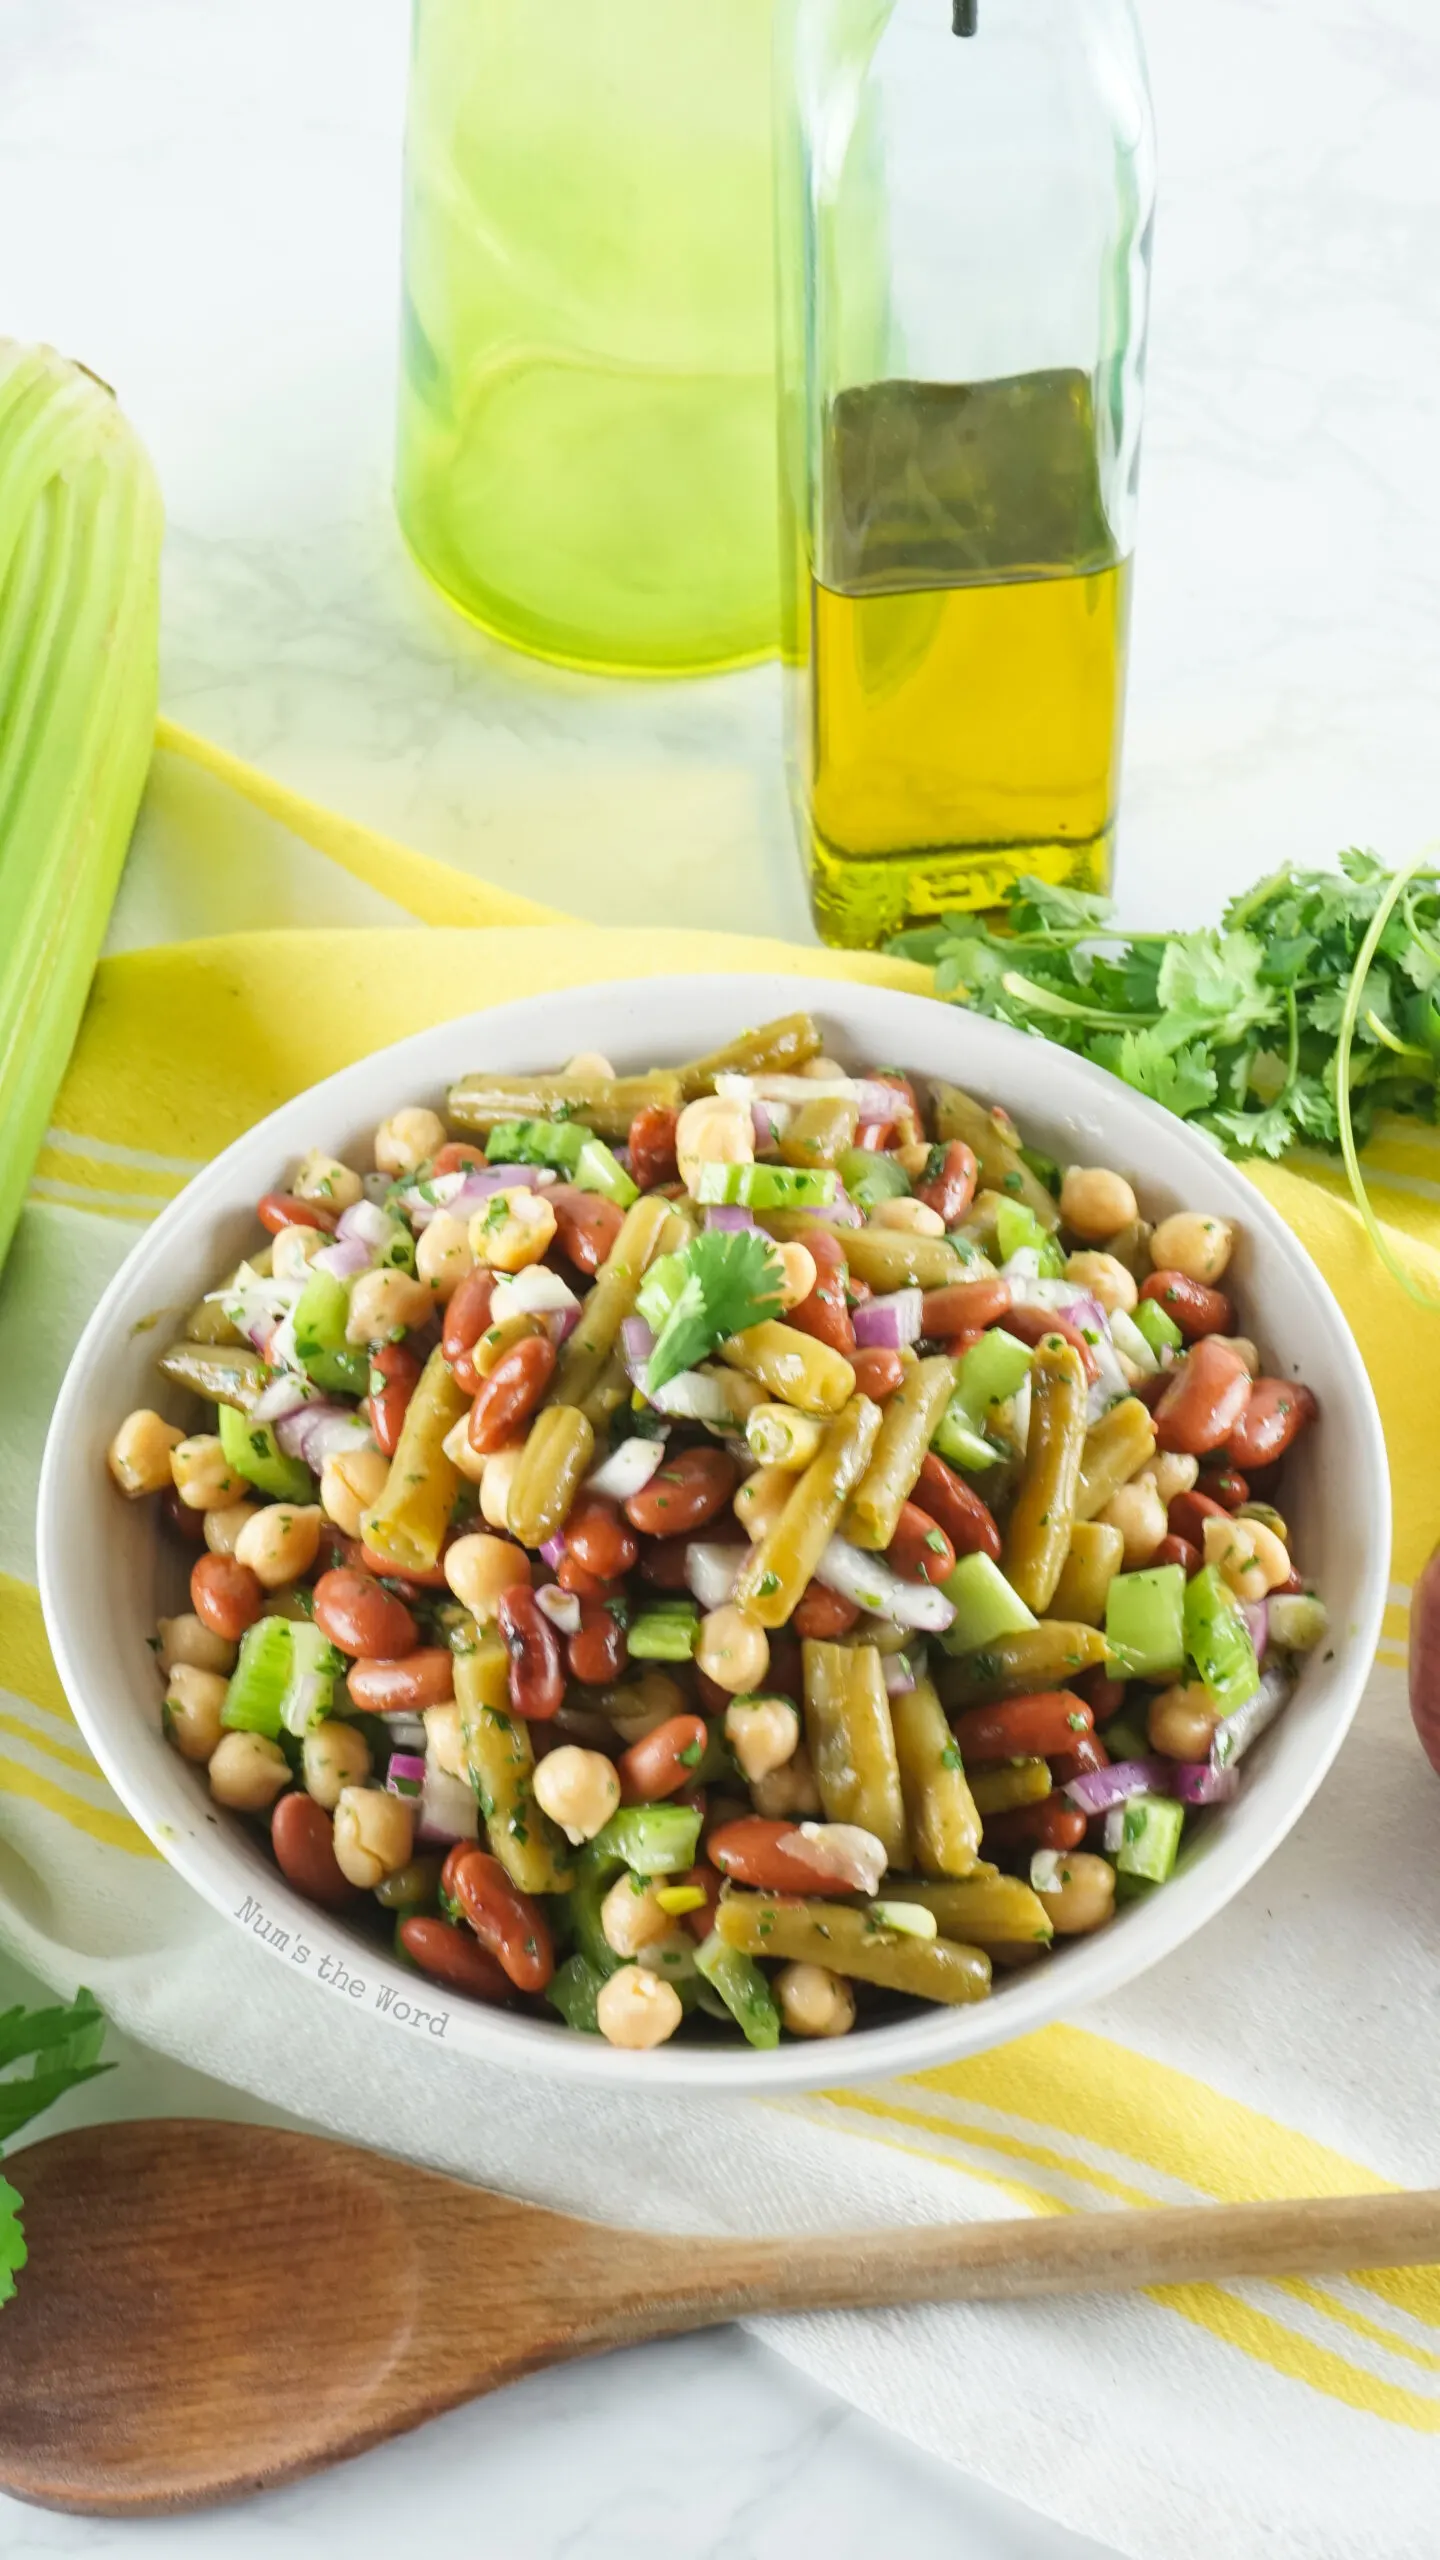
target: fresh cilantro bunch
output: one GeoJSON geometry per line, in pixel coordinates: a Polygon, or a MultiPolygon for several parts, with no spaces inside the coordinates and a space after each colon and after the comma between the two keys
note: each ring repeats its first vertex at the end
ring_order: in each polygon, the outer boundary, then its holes
{"type": "Polygon", "coordinates": [[[782,1287],[780,1260],[768,1239],[755,1229],[706,1231],[653,1267],[638,1298],[638,1309],[656,1328],[657,1340],[646,1367],[645,1388],[650,1395],[706,1357],[728,1338],[779,1313],[782,1287]]]}
{"type": "MultiPolygon", "coordinates": [[[[98,2059],[106,2022],[91,1992],[82,1988],[70,2004],[27,2012],[19,2006],[0,2014],[0,2075],[7,2074],[14,2064],[29,2059],[30,2070],[12,2077],[0,2076],[0,2143],[4,2141],[69,2090],[111,2067],[98,2059]]],[[[15,2294],[15,2276],[26,2262],[26,2247],[19,2216],[22,2198],[0,2174],[0,2306],[15,2294]]]]}
{"type": "Polygon", "coordinates": [[[1440,1085],[1440,871],[1418,864],[1394,874],[1369,853],[1351,849],[1334,872],[1280,870],[1231,902],[1218,928],[1183,934],[1118,935],[1108,900],[1022,879],[998,930],[967,914],[896,938],[886,948],[935,968],[935,993],[1072,1049],[1211,1136],[1231,1156],[1279,1158],[1297,1144],[1341,1153],[1371,1236],[1392,1270],[1397,1268],[1374,1222],[1357,1159],[1382,1110],[1435,1123],[1440,1085]]]}

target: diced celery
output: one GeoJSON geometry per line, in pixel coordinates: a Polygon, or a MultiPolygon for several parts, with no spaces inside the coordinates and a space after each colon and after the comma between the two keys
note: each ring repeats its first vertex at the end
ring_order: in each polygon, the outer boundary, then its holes
{"type": "Polygon", "coordinates": [[[831,1168],[804,1169],[765,1163],[734,1164],[705,1162],[698,1167],[693,1195],[699,1203],[740,1205],[758,1209],[814,1210],[830,1205],[836,1198],[837,1176],[831,1168]]]}
{"type": "Polygon", "coordinates": [[[1165,1310],[1154,1299],[1141,1299],[1131,1312],[1131,1320],[1157,1357],[1165,1349],[1178,1350],[1184,1341],[1179,1328],[1165,1310]]]}
{"type": "Polygon", "coordinates": [[[1184,1644],[1197,1673],[1223,1717],[1252,1697],[1261,1683],[1258,1664],[1249,1628],[1239,1605],[1213,1565],[1197,1571],[1186,1588],[1184,1602],[1184,1644]]]}
{"type": "Polygon", "coordinates": [[[1323,1603],[1313,1595],[1278,1593],[1270,1597],[1268,1605],[1268,1632],[1271,1649],[1289,1652],[1305,1652],[1313,1649],[1322,1640],[1328,1629],[1328,1617],[1323,1603]]]}
{"type": "Polygon", "coordinates": [[[270,1425],[254,1421],[234,1406],[222,1403],[218,1409],[218,1431],[227,1465],[259,1491],[276,1500],[309,1503],[315,1496],[314,1478],[304,1463],[281,1452],[270,1425]]]}
{"type": "Polygon", "coordinates": [[[410,1229],[402,1219],[392,1218],[388,1233],[372,1248],[375,1267],[400,1269],[413,1277],[416,1270],[415,1241],[410,1229]]]}
{"type": "Polygon", "coordinates": [[[857,1147],[842,1151],[837,1168],[848,1195],[868,1218],[886,1200],[909,1195],[910,1183],[904,1170],[893,1156],[857,1147]]]}
{"type": "Polygon", "coordinates": [[[713,1932],[697,1949],[695,1961],[700,1976],[717,1994],[751,2046],[767,2051],[779,2043],[781,2018],[766,1978],[755,1961],[741,1950],[731,1948],[713,1932]]]}
{"type": "Polygon", "coordinates": [[[689,1276],[682,1252],[672,1252],[660,1257],[646,1274],[635,1300],[636,1312],[657,1336],[679,1297],[689,1276]]]}
{"type": "Polygon", "coordinates": [[[936,1452],[954,1467],[970,1472],[980,1472],[999,1463],[1002,1452],[977,1432],[958,1413],[953,1399],[930,1443],[936,1452]]]}
{"type": "Polygon", "coordinates": [[[692,1602],[688,1607],[677,1600],[667,1605],[643,1609],[636,1614],[627,1631],[628,1652],[632,1659],[656,1661],[685,1661],[693,1656],[698,1630],[698,1606],[692,1602]]]}
{"type": "Polygon", "coordinates": [[[573,1178],[577,1187],[604,1197],[622,1209],[627,1208],[639,1197],[638,1187],[605,1142],[597,1137],[588,1137],[580,1148],[575,1165],[573,1178]]]}
{"type": "Polygon", "coordinates": [[[286,1731],[300,1737],[328,1715],[334,1702],[335,1680],[345,1670],[345,1657],[331,1644],[316,1624],[302,1620],[286,1622],[290,1639],[289,1672],[279,1720],[286,1731]]]}
{"type": "Polygon", "coordinates": [[[309,1378],[327,1392],[363,1396],[368,1388],[369,1364],[367,1352],[348,1343],[346,1336],[350,1297],[349,1286],[335,1275],[311,1268],[294,1311],[293,1325],[296,1353],[309,1378]]]}
{"type": "Polygon", "coordinates": [[[236,1668],[230,1678],[220,1719],[227,1730],[253,1731],[275,1741],[282,1731],[282,1708],[290,1680],[292,1661],[292,1626],[279,1617],[262,1617],[243,1633],[236,1668]]]}
{"type": "Polygon", "coordinates": [[[1165,1681],[1179,1677],[1184,1659],[1185,1574],[1181,1565],[1170,1565],[1117,1575],[1110,1584],[1106,1604],[1105,1636],[1109,1655],[1120,1677],[1165,1681]]]}
{"type": "Polygon", "coordinates": [[[684,1872],[696,1862],[701,1819],[698,1809],[666,1803],[623,1807],[613,1815],[589,1846],[585,1862],[618,1861],[640,1876],[684,1872]]]}
{"type": "Polygon", "coordinates": [[[612,1852],[599,1852],[597,1843],[591,1842],[576,1861],[576,1882],[564,1899],[564,1914],[578,1951],[602,1982],[626,1960],[604,1938],[599,1909],[609,1888],[624,1871],[624,1861],[612,1852]]]}
{"type": "Polygon", "coordinates": [[[941,1639],[943,1649],[952,1656],[975,1651],[1001,1636],[1035,1628],[1037,1620],[990,1557],[978,1552],[960,1558],[939,1588],[955,1607],[955,1619],[941,1639]]]}
{"type": "Polygon", "coordinates": [[[1033,1348],[997,1326],[988,1330],[961,1356],[953,1405],[977,1432],[983,1429],[990,1408],[1015,1396],[1028,1377],[1034,1358],[1033,1348]]]}
{"type": "Polygon", "coordinates": [[[1117,1874],[1159,1884],[1168,1879],[1174,1869],[1185,1819],[1185,1806],[1176,1799],[1140,1793],[1126,1800],[1123,1807],[1123,1837],[1116,1858],[1117,1874]]]}
{"type": "Polygon", "coordinates": [[[553,2005],[569,2028],[583,2033],[598,2034],[597,1998],[606,1976],[583,1952],[575,1951],[559,1966],[546,1990],[545,1997],[553,2005]]]}
{"type": "Polygon", "coordinates": [[[486,1159],[492,1164],[544,1164],[573,1178],[582,1148],[595,1134],[580,1121],[548,1121],[526,1118],[500,1122],[492,1129],[486,1144],[486,1159]]]}
{"type": "Polygon", "coordinates": [[[1002,1196],[997,1201],[995,1211],[996,1242],[1000,1258],[1005,1263],[1018,1251],[1034,1250],[1039,1256],[1039,1277],[1059,1277],[1063,1274],[1064,1256],[1052,1233],[1041,1225],[1033,1210],[1024,1203],[1002,1196]]]}

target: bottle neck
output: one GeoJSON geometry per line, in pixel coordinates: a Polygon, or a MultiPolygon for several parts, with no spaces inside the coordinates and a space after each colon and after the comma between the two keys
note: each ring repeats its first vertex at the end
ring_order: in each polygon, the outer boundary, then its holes
{"type": "Polygon", "coordinates": [[[953,0],[953,32],[958,37],[973,37],[977,30],[978,0],[953,0]]]}

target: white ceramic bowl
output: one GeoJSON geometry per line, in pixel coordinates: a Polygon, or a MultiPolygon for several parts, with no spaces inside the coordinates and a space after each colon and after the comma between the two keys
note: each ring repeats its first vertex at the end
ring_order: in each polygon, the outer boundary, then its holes
{"type": "Polygon", "coordinates": [[[423,2031],[476,2058],[607,2084],[760,2091],[791,2090],[938,2066],[1040,2027],[1115,1989],[1189,1938],[1249,1880],[1289,1830],[1328,1770],[1356,1708],[1379,1630],[1389,1555],[1389,1481],[1378,1414],[1344,1317],[1312,1262],[1260,1195],[1203,1139],[1102,1073],[1047,1044],[932,1001],[847,983],[782,976],[718,976],[602,985],[530,999],[443,1024],[359,1062],[286,1105],[225,1151],[147,1232],[104,1296],[78,1347],[54,1412],[38,1506],[40,1586],[55,1659],[82,1730],[118,1794],[167,1860],[220,1911],[292,1964],[297,1943],[310,1948],[308,1970],[360,1982],[340,1994],[416,2032],[411,2007],[441,2022],[423,2031]],[[739,1030],[809,1003],[841,1057],[946,1076],[1011,1109],[1027,1136],[1062,1160],[1102,1163],[1130,1174],[1151,1217],[1188,1205],[1232,1216],[1242,1231],[1232,1271],[1246,1331],[1258,1334],[1269,1368],[1302,1375],[1317,1393],[1322,1416],[1285,1491],[1300,1554],[1329,1606],[1334,1637],[1307,1666],[1288,1710],[1246,1761],[1242,1795],[1203,1825],[1169,1885],[1035,1969],[998,1979],[994,1997],[972,2008],[928,2008],[839,2042],[791,2043],[772,2053],[677,2043],[643,2055],[434,1992],[372,1939],[296,1895],[242,1822],[211,1807],[201,1776],[162,1740],[150,1637],[158,1615],[184,1605],[185,1567],[148,1510],[118,1500],[104,1464],[106,1443],[128,1409],[150,1403],[184,1420],[186,1403],[156,1378],[153,1353],[188,1307],[254,1243],[253,1203],[311,1143],[360,1157],[380,1119],[404,1102],[442,1103],[446,1084],[464,1071],[547,1069],[581,1049],[600,1049],[626,1071],[709,1051],[739,1030]]]}

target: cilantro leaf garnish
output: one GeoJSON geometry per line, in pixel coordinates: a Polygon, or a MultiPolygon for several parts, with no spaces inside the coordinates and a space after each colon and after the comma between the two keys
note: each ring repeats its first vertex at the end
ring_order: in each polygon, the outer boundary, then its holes
{"type": "Polygon", "coordinates": [[[778,1257],[766,1237],[752,1228],[735,1231],[711,1230],[693,1239],[677,1258],[685,1276],[655,1342],[645,1372],[645,1392],[650,1395],[707,1356],[726,1339],[778,1314],[781,1302],[781,1275],[778,1257]]]}

